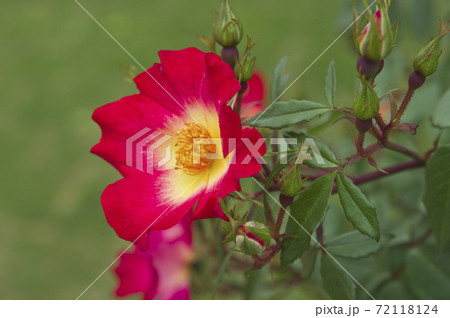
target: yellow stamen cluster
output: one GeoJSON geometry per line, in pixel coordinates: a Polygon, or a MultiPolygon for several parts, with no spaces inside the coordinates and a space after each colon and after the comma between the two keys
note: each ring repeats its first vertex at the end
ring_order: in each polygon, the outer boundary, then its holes
{"type": "Polygon", "coordinates": [[[198,175],[211,165],[212,159],[208,158],[206,154],[216,153],[216,147],[207,129],[202,125],[194,123],[185,123],[186,127],[180,130],[176,133],[177,141],[175,145],[176,149],[176,165],[175,169],[181,169],[190,175],[198,175]]]}

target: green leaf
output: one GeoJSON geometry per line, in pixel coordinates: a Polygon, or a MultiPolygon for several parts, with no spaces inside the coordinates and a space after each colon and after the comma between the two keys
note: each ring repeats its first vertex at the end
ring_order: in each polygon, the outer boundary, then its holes
{"type": "Polygon", "coordinates": [[[362,233],[378,241],[380,238],[379,224],[375,207],[370,203],[366,197],[356,185],[347,177],[340,172],[337,178],[337,187],[339,198],[345,212],[347,218],[354,226],[357,229],[362,233]]]}
{"type": "Polygon", "coordinates": [[[298,258],[309,248],[312,234],[320,223],[324,216],[336,174],[332,173],[317,179],[307,188],[300,193],[297,199],[291,204],[290,209],[289,218],[286,227],[286,233],[292,237],[285,237],[283,240],[281,254],[281,264],[284,266],[293,262],[298,258]]]}
{"type": "MultiPolygon", "coordinates": [[[[284,138],[297,138],[297,144],[290,144],[288,145],[290,149],[299,149],[303,141],[307,138],[312,138],[314,142],[317,147],[320,154],[324,161],[322,164],[314,157],[310,159],[304,161],[303,164],[313,168],[327,169],[339,167],[339,163],[334,154],[328,147],[327,145],[318,139],[312,137],[302,132],[288,131],[284,131],[283,134],[284,138]]],[[[297,151],[296,156],[297,158],[298,153],[297,151]]]]}
{"type": "Polygon", "coordinates": [[[335,299],[344,300],[348,300],[355,299],[355,287],[353,282],[349,275],[331,258],[324,255],[322,255],[321,270],[322,283],[325,290],[331,298],[335,299]]]}
{"type": "Polygon", "coordinates": [[[335,106],[336,85],[336,74],[334,61],[332,61],[329,66],[329,67],[327,71],[325,83],[325,96],[328,102],[331,106],[335,106]]]}
{"type": "Polygon", "coordinates": [[[244,123],[244,125],[248,125],[250,126],[277,129],[283,128],[301,122],[310,120],[317,116],[323,115],[332,109],[328,106],[315,102],[304,100],[292,100],[285,102],[276,102],[264,112],[255,116],[244,123]]]}
{"type": "Polygon", "coordinates": [[[431,226],[434,233],[437,239],[441,250],[450,242],[450,157],[450,145],[446,145],[438,148],[430,157],[426,165],[426,187],[424,201],[431,226]]]}
{"type": "Polygon", "coordinates": [[[303,255],[301,259],[302,267],[301,274],[302,272],[302,277],[309,278],[313,274],[319,250],[316,248],[309,248],[303,255]]]}
{"type": "Polygon", "coordinates": [[[283,56],[285,57],[282,57],[277,65],[274,70],[271,88],[271,102],[272,102],[282,94],[284,88],[289,80],[290,76],[290,74],[283,74],[285,68],[287,63],[287,56],[283,56]]]}
{"type": "Polygon", "coordinates": [[[433,127],[434,126],[440,128],[446,128],[450,127],[450,88],[442,97],[438,103],[433,113],[432,120],[433,127]]]}
{"type": "Polygon", "coordinates": [[[377,299],[385,299],[406,300],[410,300],[415,299],[414,293],[413,295],[410,290],[406,284],[403,279],[395,280],[389,279],[383,284],[379,287],[379,291],[377,291],[377,299]]]}
{"type": "Polygon", "coordinates": [[[349,258],[363,258],[375,253],[388,243],[393,237],[392,235],[386,234],[381,235],[379,243],[371,239],[366,236],[362,235],[357,231],[353,231],[339,236],[330,241],[324,243],[326,250],[333,255],[349,258]]]}
{"type": "Polygon", "coordinates": [[[450,258],[448,257],[448,253],[443,253],[439,258],[438,251],[430,246],[426,246],[419,249],[412,249],[408,254],[406,261],[406,279],[408,284],[414,293],[421,299],[450,299],[450,258]]]}

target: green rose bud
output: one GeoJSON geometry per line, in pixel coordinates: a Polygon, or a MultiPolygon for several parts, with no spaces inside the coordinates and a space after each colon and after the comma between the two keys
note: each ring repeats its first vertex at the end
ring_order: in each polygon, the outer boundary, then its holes
{"type": "Polygon", "coordinates": [[[301,189],[302,182],[301,177],[299,166],[300,165],[293,165],[288,171],[287,173],[283,175],[280,181],[280,192],[285,196],[290,197],[294,197],[298,194],[301,189]]]}
{"type": "Polygon", "coordinates": [[[255,61],[255,58],[251,59],[248,54],[247,54],[243,56],[243,58],[235,65],[234,70],[234,72],[236,77],[241,83],[243,82],[247,82],[252,78],[253,74],[253,69],[255,61]]]}
{"type": "Polygon", "coordinates": [[[380,105],[378,96],[373,88],[368,82],[363,80],[362,82],[363,86],[359,93],[354,102],[353,109],[357,118],[361,120],[366,120],[374,118],[378,114],[379,106],[380,105]]]}
{"type": "Polygon", "coordinates": [[[440,48],[440,43],[443,37],[450,31],[448,21],[446,24],[442,23],[439,26],[439,33],[438,37],[427,42],[425,46],[420,50],[413,63],[413,65],[415,72],[425,77],[429,76],[437,70],[440,56],[442,52],[440,48]]]}
{"type": "Polygon", "coordinates": [[[390,22],[388,12],[388,6],[385,0],[377,0],[377,10],[373,16],[370,15],[368,19],[369,21],[360,33],[359,30],[361,24],[355,22],[355,44],[358,51],[359,55],[363,56],[369,60],[375,62],[383,61],[391,52],[394,46],[395,32],[390,22]]]}
{"type": "Polygon", "coordinates": [[[242,38],[243,34],[243,26],[232,11],[231,7],[228,0],[223,0],[220,7],[219,11],[214,22],[214,35],[217,42],[224,47],[233,47],[237,46],[240,42],[242,38]]]}

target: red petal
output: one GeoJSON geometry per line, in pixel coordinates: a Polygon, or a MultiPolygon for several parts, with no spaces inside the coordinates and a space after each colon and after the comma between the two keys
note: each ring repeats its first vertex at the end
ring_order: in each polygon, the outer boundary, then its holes
{"type": "Polygon", "coordinates": [[[231,67],[220,59],[220,57],[212,53],[206,53],[206,70],[202,88],[202,96],[204,101],[210,103],[220,106],[225,105],[240,89],[239,81],[236,80],[234,73],[231,67]]]}
{"type": "Polygon", "coordinates": [[[218,109],[220,133],[222,140],[223,157],[227,157],[228,155],[235,147],[242,134],[242,128],[239,116],[237,113],[232,110],[230,106],[223,106],[218,109]],[[229,142],[231,138],[231,143],[229,142]]]}
{"type": "Polygon", "coordinates": [[[91,152],[99,156],[117,168],[121,165],[126,164],[126,140],[132,137],[144,129],[150,129],[154,131],[162,130],[165,124],[176,116],[174,114],[155,104],[143,95],[133,95],[122,98],[118,101],[105,105],[95,110],[92,117],[95,122],[99,125],[102,131],[102,137],[99,143],[92,148],[91,152]]]}
{"type": "Polygon", "coordinates": [[[264,110],[264,102],[266,98],[265,81],[263,76],[261,72],[256,71],[253,75],[251,79],[247,83],[247,89],[244,94],[242,101],[241,113],[241,117],[242,121],[248,120],[258,114],[264,110]]]}
{"type": "MultiPolygon", "coordinates": [[[[207,194],[211,191],[216,191],[218,196],[222,198],[226,197],[229,193],[241,190],[240,183],[240,179],[255,175],[260,172],[261,168],[258,158],[262,157],[266,152],[266,145],[264,142],[256,149],[258,154],[252,153],[249,148],[244,142],[243,139],[248,139],[247,142],[256,147],[259,140],[264,140],[260,133],[254,128],[243,128],[241,138],[236,140],[236,146],[234,156],[225,175],[220,180],[214,184],[208,184],[208,190],[207,194]]],[[[198,218],[195,213],[193,217],[198,218]]],[[[201,213],[196,210],[196,214],[201,213]]]]}
{"type": "Polygon", "coordinates": [[[142,254],[136,253],[125,253],[120,258],[120,262],[115,271],[119,279],[119,285],[116,291],[116,296],[123,297],[131,294],[143,292],[145,298],[153,298],[157,291],[157,283],[158,279],[157,274],[149,258],[142,254]]]}
{"type": "Polygon", "coordinates": [[[187,212],[192,208],[202,192],[202,190],[193,195],[188,197],[182,197],[182,193],[172,193],[172,199],[167,199],[167,191],[170,194],[171,189],[168,189],[168,182],[173,176],[170,171],[156,171],[153,175],[144,173],[137,171],[136,173],[127,175],[122,179],[113,184],[109,185],[103,192],[101,200],[107,221],[120,238],[133,242],[143,233],[149,229],[160,230],[168,229],[178,223],[187,212]]]}
{"type": "Polygon", "coordinates": [[[256,149],[257,153],[252,153],[247,145],[245,145],[242,139],[248,139],[250,143],[256,147],[258,144],[258,142],[262,142],[263,138],[259,132],[254,128],[244,128],[242,131],[242,138],[237,146],[236,153],[236,163],[230,166],[231,173],[238,178],[242,178],[249,177],[255,175],[261,171],[261,165],[258,159],[265,155],[266,151],[266,145],[267,144],[263,143],[256,149]],[[248,161],[249,157],[251,159],[248,161]]]}
{"type": "Polygon", "coordinates": [[[176,114],[180,115],[185,112],[182,106],[182,98],[179,97],[176,92],[163,74],[161,64],[155,63],[151,68],[135,77],[134,81],[141,94],[144,95],[160,106],[176,114]]]}
{"type": "Polygon", "coordinates": [[[198,203],[195,210],[193,217],[194,220],[198,219],[217,218],[221,218],[227,221],[228,219],[223,212],[220,206],[219,201],[219,197],[217,191],[214,189],[208,190],[203,194],[198,203]]]}
{"type": "Polygon", "coordinates": [[[202,101],[210,105],[222,105],[228,101],[240,88],[239,82],[235,79],[233,71],[229,65],[224,62],[216,55],[212,53],[205,53],[195,48],[185,48],[187,49],[176,51],[160,51],[159,55],[161,60],[161,64],[156,64],[146,72],[142,73],[134,79],[141,93],[152,99],[156,103],[176,113],[182,112],[187,105],[196,101],[202,101]]]}
{"type": "Polygon", "coordinates": [[[179,51],[170,51],[168,50],[159,52],[163,73],[169,84],[181,99],[183,105],[187,104],[194,100],[201,100],[200,88],[202,84],[205,73],[205,53],[193,48],[189,48],[179,51]]]}

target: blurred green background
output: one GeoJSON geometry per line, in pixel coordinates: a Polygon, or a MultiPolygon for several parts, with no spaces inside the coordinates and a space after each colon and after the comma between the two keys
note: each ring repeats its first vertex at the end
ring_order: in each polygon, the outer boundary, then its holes
{"type": "MultiPolygon", "coordinates": [[[[2,1],[0,15],[0,149],[1,157],[0,224],[0,299],[74,299],[107,267],[127,244],[118,238],[105,221],[99,200],[102,190],[120,177],[107,163],[88,152],[98,140],[101,133],[90,117],[95,108],[136,92],[135,88],[124,80],[119,64],[133,65],[133,61],[73,1],[25,0],[21,1],[2,1]]],[[[288,70],[295,79],[351,22],[351,1],[347,0],[233,0],[232,5],[244,24],[245,31],[258,43],[254,51],[258,66],[270,79],[271,71],[282,56],[289,55],[288,70]]],[[[143,65],[149,67],[157,60],[157,52],[162,49],[180,49],[190,46],[202,47],[195,35],[210,35],[213,13],[219,7],[219,0],[164,0],[96,1],[80,0],[81,4],[143,65]]],[[[437,34],[437,20],[450,18],[450,3],[446,0],[393,0],[392,17],[401,23],[397,49],[387,61],[387,70],[382,83],[404,89],[412,60],[426,39],[437,34]]],[[[335,60],[338,79],[338,102],[347,106],[352,100],[356,83],[355,66],[356,56],[351,43],[350,29],[321,59],[292,86],[284,98],[299,97],[324,102],[323,86],[326,69],[331,60],[335,60]]],[[[449,87],[450,41],[446,39],[440,72],[427,80],[428,90],[433,90],[422,97],[424,103],[416,106],[419,111],[408,114],[417,121],[424,117],[445,87],[449,87]]],[[[107,271],[83,297],[89,299],[113,298],[114,277],[107,271]]],[[[349,138],[349,128],[344,125],[325,130],[323,139],[331,144],[340,138],[349,138]]],[[[303,284],[297,291],[283,297],[306,298],[323,297],[323,292],[303,284]]],[[[430,129],[419,135],[415,145],[420,150],[426,150],[435,131],[430,129]]],[[[230,275],[223,278],[239,286],[245,276],[234,271],[236,284],[230,275]]],[[[222,296],[234,298],[251,298],[237,289],[235,294],[222,296]]],[[[210,258],[211,271],[217,271],[217,260],[210,258]]],[[[198,297],[207,297],[198,286],[198,297]]],[[[270,270],[262,273],[270,280],[270,270]]],[[[353,151],[349,148],[341,151],[346,154],[353,151]]],[[[257,286],[251,279],[246,284],[257,286]]],[[[213,288],[205,285],[205,291],[213,288]]]]}

